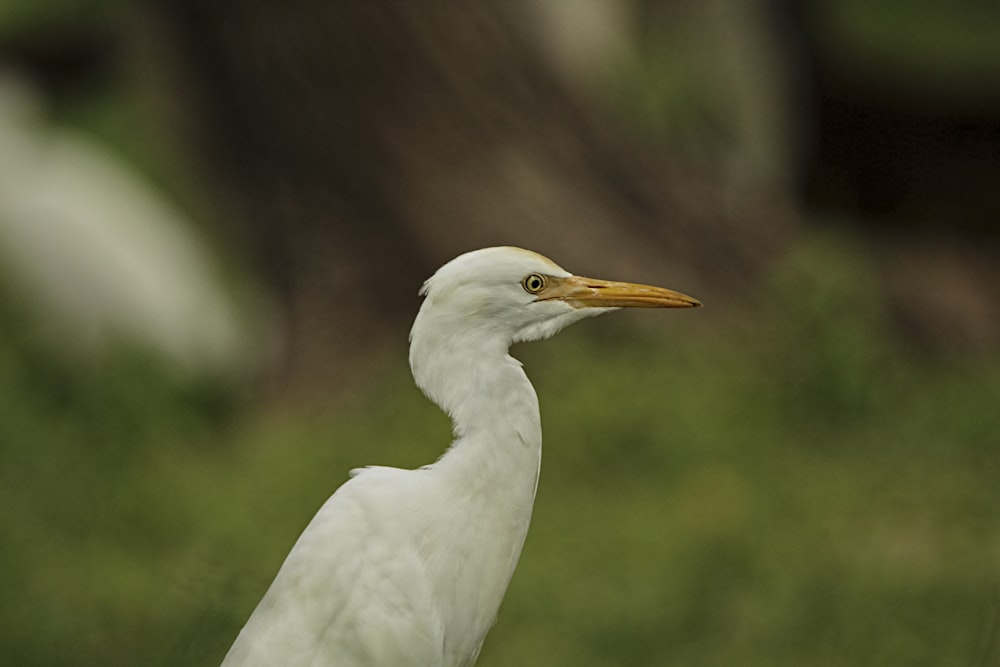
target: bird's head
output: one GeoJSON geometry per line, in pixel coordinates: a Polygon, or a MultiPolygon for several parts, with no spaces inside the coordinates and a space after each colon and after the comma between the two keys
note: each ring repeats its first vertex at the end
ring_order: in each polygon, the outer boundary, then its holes
{"type": "Polygon", "coordinates": [[[492,247],[465,253],[447,263],[425,282],[421,292],[426,297],[410,337],[431,327],[442,337],[462,331],[481,338],[484,344],[494,340],[503,344],[547,338],[575,321],[625,307],[668,308],[701,306],[695,298],[665,288],[575,276],[540,254],[514,247],[492,247]]]}

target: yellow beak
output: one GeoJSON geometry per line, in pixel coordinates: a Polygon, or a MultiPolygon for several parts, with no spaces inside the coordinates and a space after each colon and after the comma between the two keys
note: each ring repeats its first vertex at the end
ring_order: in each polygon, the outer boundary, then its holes
{"type": "Polygon", "coordinates": [[[609,281],[578,276],[571,276],[564,278],[548,277],[549,283],[538,294],[538,301],[553,300],[561,300],[577,308],[592,307],[625,307],[670,308],[697,307],[702,305],[697,299],[676,291],[665,288],[640,284],[609,281]]]}

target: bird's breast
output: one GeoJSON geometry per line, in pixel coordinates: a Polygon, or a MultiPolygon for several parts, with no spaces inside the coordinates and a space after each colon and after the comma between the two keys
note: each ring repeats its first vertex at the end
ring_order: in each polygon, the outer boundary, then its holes
{"type": "Polygon", "coordinates": [[[477,649],[494,621],[524,544],[530,522],[539,468],[539,451],[518,440],[509,446],[519,449],[520,464],[513,466],[467,461],[465,467],[443,460],[429,471],[436,479],[433,486],[443,493],[439,501],[447,508],[421,538],[429,574],[432,580],[445,629],[446,646],[458,653],[477,649]]]}

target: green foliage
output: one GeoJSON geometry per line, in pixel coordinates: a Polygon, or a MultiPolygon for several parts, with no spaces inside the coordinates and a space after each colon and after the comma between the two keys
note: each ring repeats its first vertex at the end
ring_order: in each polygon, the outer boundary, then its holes
{"type": "Polygon", "coordinates": [[[130,4],[128,0],[0,0],[0,39],[17,41],[44,40],[66,34],[77,34],[84,33],[104,27],[122,13],[123,8],[130,4]]]}
{"type": "MultiPolygon", "coordinates": [[[[892,665],[995,664],[1000,575],[1000,410],[1000,366],[995,361],[970,367],[925,361],[899,347],[886,328],[876,278],[852,240],[821,238],[801,245],[776,266],[773,279],[756,307],[715,304],[685,313],[624,313],[581,325],[555,339],[516,349],[539,390],[547,444],[534,521],[524,555],[479,665],[892,665]]],[[[0,530],[4,596],[0,600],[0,653],[10,665],[216,665],[306,522],[352,467],[372,463],[413,467],[434,459],[449,442],[449,423],[412,387],[401,348],[369,384],[319,414],[276,406],[240,415],[217,387],[184,380],[135,351],[93,361],[58,352],[10,299],[0,300],[0,439],[0,530]]]]}
{"type": "Polygon", "coordinates": [[[177,544],[176,537],[187,529],[190,517],[178,511],[176,497],[187,476],[167,474],[157,459],[164,455],[181,458],[194,454],[231,403],[230,390],[208,381],[191,383],[141,351],[124,349],[100,360],[83,357],[72,345],[57,344],[53,336],[11,292],[0,295],[0,526],[0,560],[5,594],[0,609],[0,653],[8,664],[128,664],[150,650],[151,627],[161,631],[190,611],[164,605],[160,589],[190,545],[177,544]]]}
{"type": "Polygon", "coordinates": [[[708,139],[719,130],[706,121],[720,102],[704,60],[699,55],[703,47],[696,45],[694,40],[673,36],[659,40],[638,58],[623,68],[614,86],[613,102],[622,106],[628,117],[653,136],[667,139],[682,136],[692,139],[708,139]]]}
{"type": "Polygon", "coordinates": [[[815,3],[809,10],[812,20],[824,28],[828,42],[827,53],[857,64],[862,63],[873,72],[925,88],[948,91],[969,91],[988,99],[995,99],[996,88],[993,84],[1000,73],[1000,44],[995,37],[1000,26],[1000,7],[995,3],[966,0],[944,3],[927,0],[889,0],[877,3],[860,0],[839,0],[835,2],[815,3]]]}

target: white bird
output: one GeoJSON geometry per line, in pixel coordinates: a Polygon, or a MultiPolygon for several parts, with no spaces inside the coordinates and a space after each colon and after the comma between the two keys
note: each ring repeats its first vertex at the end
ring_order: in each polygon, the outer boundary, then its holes
{"type": "Polygon", "coordinates": [[[453,418],[455,440],[437,462],[412,471],[382,466],[359,469],[328,499],[294,545],[271,586],[228,652],[223,666],[243,666],[452,667],[473,665],[497,613],[527,535],[537,484],[542,440],[537,396],[520,363],[508,354],[511,343],[544,339],[576,321],[623,307],[693,307],[701,304],[689,296],[663,288],[574,276],[538,253],[511,247],[494,247],[465,253],[440,268],[421,288],[425,299],[410,331],[410,366],[418,387],[453,418]]]}
{"type": "Polygon", "coordinates": [[[58,345],[82,345],[85,350],[109,348],[125,340],[157,353],[188,371],[228,374],[250,368],[251,361],[245,318],[219,276],[218,266],[203,240],[194,233],[195,225],[138,175],[138,171],[93,138],[72,130],[48,126],[41,111],[43,102],[27,83],[6,72],[0,62],[0,280],[7,281],[50,325],[43,328],[58,335],[58,345]]]}

